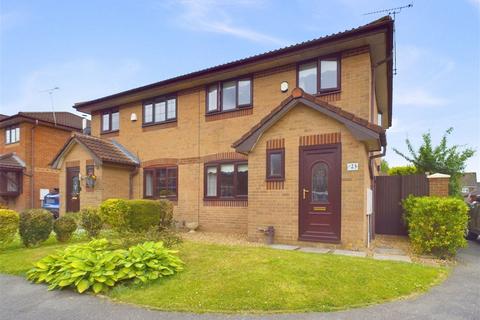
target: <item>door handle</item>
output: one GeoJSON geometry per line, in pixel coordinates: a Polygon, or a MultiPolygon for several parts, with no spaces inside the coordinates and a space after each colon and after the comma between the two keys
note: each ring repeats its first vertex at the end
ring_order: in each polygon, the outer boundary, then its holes
{"type": "Polygon", "coordinates": [[[303,189],[303,197],[304,201],[306,198],[306,193],[307,193],[310,191],[304,188],[303,189]]]}

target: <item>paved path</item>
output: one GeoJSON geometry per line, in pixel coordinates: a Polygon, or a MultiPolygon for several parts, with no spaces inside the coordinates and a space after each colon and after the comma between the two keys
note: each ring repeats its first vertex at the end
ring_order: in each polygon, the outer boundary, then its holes
{"type": "Polygon", "coordinates": [[[57,291],[47,292],[45,286],[31,284],[19,277],[0,275],[0,319],[5,320],[9,319],[21,320],[92,319],[105,320],[140,319],[144,320],[157,319],[177,320],[192,319],[307,319],[397,319],[405,320],[412,319],[446,319],[450,320],[463,319],[480,319],[480,239],[475,242],[469,242],[469,247],[459,254],[459,264],[454,270],[451,276],[442,284],[434,288],[427,293],[417,298],[399,301],[363,308],[340,312],[258,316],[205,314],[199,315],[182,313],[160,312],[123,304],[115,304],[106,299],[102,299],[87,295],[79,295],[69,291],[57,291]]]}

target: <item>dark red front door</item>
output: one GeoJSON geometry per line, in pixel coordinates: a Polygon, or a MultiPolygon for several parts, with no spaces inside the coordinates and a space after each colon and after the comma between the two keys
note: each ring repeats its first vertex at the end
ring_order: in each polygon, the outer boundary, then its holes
{"type": "Polygon", "coordinates": [[[79,167],[67,167],[66,196],[66,208],[67,212],[78,212],[80,209],[80,186],[79,171],[79,167]]]}
{"type": "Polygon", "coordinates": [[[305,241],[336,242],[340,242],[341,220],[341,149],[340,144],[330,144],[330,145],[307,147],[301,147],[300,150],[299,217],[299,239],[305,241]]]}

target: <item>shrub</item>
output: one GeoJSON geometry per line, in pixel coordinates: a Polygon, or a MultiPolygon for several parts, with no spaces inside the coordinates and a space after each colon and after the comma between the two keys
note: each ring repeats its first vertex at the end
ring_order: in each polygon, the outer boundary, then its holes
{"type": "Polygon", "coordinates": [[[38,244],[48,239],[53,227],[53,218],[52,213],[46,210],[42,209],[29,209],[24,211],[20,213],[19,231],[22,241],[26,247],[33,246],[38,244]]]}
{"type": "Polygon", "coordinates": [[[17,212],[13,210],[4,209],[0,209],[0,248],[8,244],[13,241],[17,232],[19,223],[19,216],[17,212]]]}
{"type": "Polygon", "coordinates": [[[423,197],[416,197],[410,196],[402,202],[405,210],[409,234],[414,251],[426,254],[433,254],[442,258],[449,256],[455,255],[457,249],[466,246],[466,241],[464,238],[465,231],[468,220],[468,207],[462,200],[455,198],[423,197]]]}
{"type": "Polygon", "coordinates": [[[124,248],[128,248],[134,245],[141,243],[153,241],[153,242],[157,242],[161,241],[166,248],[171,248],[181,243],[182,239],[177,233],[170,229],[160,229],[157,227],[151,227],[148,231],[136,232],[128,231],[122,233],[121,237],[117,238],[111,241],[118,242],[120,246],[124,248]]]}
{"type": "Polygon", "coordinates": [[[64,215],[55,220],[53,225],[53,229],[56,235],[57,240],[60,242],[66,242],[70,240],[73,234],[77,228],[77,225],[75,219],[70,215],[64,215]]]}
{"type": "Polygon", "coordinates": [[[142,232],[147,231],[152,227],[157,227],[163,229],[170,227],[173,220],[173,204],[167,200],[132,200],[110,199],[103,202],[100,207],[100,215],[103,221],[112,227],[116,231],[121,233],[128,232],[142,232]]]}
{"type": "Polygon", "coordinates": [[[101,218],[96,208],[85,208],[81,210],[81,217],[80,224],[82,228],[86,230],[87,233],[90,238],[94,238],[98,236],[103,226],[103,223],[101,218]]]}
{"type": "Polygon", "coordinates": [[[412,166],[396,166],[398,167],[393,167],[389,169],[388,170],[388,175],[392,176],[393,175],[409,175],[418,174],[420,173],[416,167],[412,166]]]}
{"type": "Polygon", "coordinates": [[[176,251],[166,249],[161,242],[148,242],[132,247],[127,250],[123,249],[112,250],[109,242],[105,239],[90,241],[92,242],[70,246],[63,250],[39,260],[32,269],[27,272],[28,279],[37,283],[46,282],[49,286],[49,291],[56,288],[75,287],[79,294],[89,289],[96,293],[104,291],[120,282],[129,281],[136,283],[142,283],[162,277],[171,275],[182,270],[183,263],[176,255],[176,251]]]}

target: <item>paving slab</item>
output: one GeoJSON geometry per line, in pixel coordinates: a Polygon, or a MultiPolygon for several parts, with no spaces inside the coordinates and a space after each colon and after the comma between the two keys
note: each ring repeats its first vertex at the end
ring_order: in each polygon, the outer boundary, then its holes
{"type": "Polygon", "coordinates": [[[379,247],[374,249],[374,252],[379,254],[392,255],[405,255],[405,253],[403,250],[396,248],[389,248],[379,247]]]}
{"type": "Polygon", "coordinates": [[[270,248],[282,250],[287,250],[292,251],[297,250],[301,247],[292,245],[276,244],[274,244],[269,246],[270,248]]]}
{"type": "Polygon", "coordinates": [[[405,255],[394,255],[384,254],[374,253],[373,256],[374,259],[379,260],[383,260],[398,261],[407,262],[412,263],[411,258],[405,255]]]}
{"type": "Polygon", "coordinates": [[[332,253],[338,255],[350,256],[355,257],[366,257],[367,253],[362,251],[358,251],[346,250],[337,249],[332,252],[332,253]]]}
{"type": "Polygon", "coordinates": [[[298,251],[310,253],[319,253],[323,254],[327,253],[331,251],[331,249],[325,248],[307,247],[301,247],[298,251]]]}

